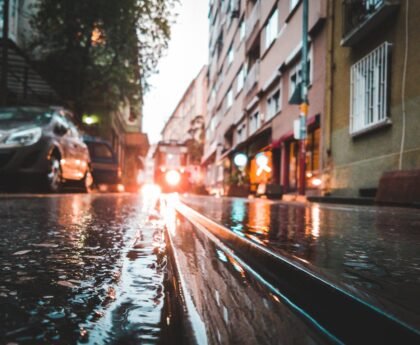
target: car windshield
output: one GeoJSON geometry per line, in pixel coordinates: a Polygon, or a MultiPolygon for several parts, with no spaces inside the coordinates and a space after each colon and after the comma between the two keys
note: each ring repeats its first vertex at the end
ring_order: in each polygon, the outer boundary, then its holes
{"type": "Polygon", "coordinates": [[[40,124],[40,125],[49,123],[53,117],[53,113],[47,110],[35,109],[13,108],[4,108],[0,110],[0,123],[15,122],[31,122],[36,124],[40,124]]]}
{"type": "Polygon", "coordinates": [[[100,143],[89,143],[87,144],[89,151],[89,152],[92,158],[105,159],[113,159],[113,154],[111,150],[106,144],[100,143]]]}

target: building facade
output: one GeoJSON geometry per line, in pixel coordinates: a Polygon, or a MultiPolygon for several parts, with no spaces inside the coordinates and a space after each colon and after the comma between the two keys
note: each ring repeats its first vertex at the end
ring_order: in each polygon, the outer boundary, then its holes
{"type": "Polygon", "coordinates": [[[135,118],[131,115],[132,110],[128,102],[119,109],[111,114],[111,140],[113,148],[117,155],[122,174],[121,181],[124,185],[127,191],[137,191],[139,184],[145,181],[141,181],[140,176],[145,169],[144,159],[149,149],[148,135],[142,132],[142,113],[138,114],[135,118]]]}
{"type": "MultiPolygon", "coordinates": [[[[206,140],[203,162],[207,169],[207,185],[227,193],[232,184],[242,183],[251,192],[260,193],[259,188],[286,192],[296,192],[299,173],[297,150],[298,144],[293,135],[293,124],[299,114],[299,106],[288,103],[301,81],[302,2],[297,0],[256,0],[228,1],[212,0],[210,4],[209,13],[210,40],[209,45],[209,91],[207,103],[206,140]],[[247,158],[247,165],[242,169],[238,169],[233,162],[237,153],[243,153],[247,158]]],[[[323,162],[321,129],[325,120],[326,57],[327,45],[327,0],[309,1],[309,34],[310,46],[308,63],[310,78],[307,152],[306,161],[307,185],[317,193],[315,186],[310,182],[321,176],[323,162]]]]}
{"type": "Polygon", "coordinates": [[[382,174],[387,171],[420,169],[420,123],[419,119],[420,99],[420,69],[418,63],[420,59],[420,47],[417,43],[420,32],[417,21],[420,16],[420,5],[419,1],[399,0],[370,0],[366,1],[330,1],[330,9],[328,53],[327,119],[323,134],[330,153],[330,186],[332,194],[347,196],[374,196],[382,174]]]}
{"type": "Polygon", "coordinates": [[[190,182],[195,186],[200,186],[203,182],[203,172],[201,166],[201,161],[203,153],[204,137],[204,121],[207,109],[206,105],[207,95],[207,66],[204,66],[187,88],[178,104],[166,123],[161,133],[163,142],[177,142],[175,143],[186,145],[188,151],[186,164],[188,167],[190,175],[190,182]]]}
{"type": "Polygon", "coordinates": [[[192,80],[175,109],[167,121],[161,133],[162,140],[167,141],[171,141],[184,142],[189,139],[193,139],[199,141],[203,141],[202,134],[202,128],[204,119],[206,116],[207,79],[207,66],[204,66],[193,81],[192,80]]]}
{"type": "Polygon", "coordinates": [[[2,58],[0,64],[0,99],[3,104],[12,106],[21,105],[60,105],[62,101],[57,93],[43,77],[38,72],[33,63],[24,52],[33,36],[33,32],[30,26],[30,20],[35,0],[10,0],[7,14],[8,24],[8,33],[7,40],[3,39],[3,26],[5,17],[4,8],[5,0],[0,0],[0,55],[2,58]],[[6,49],[4,60],[2,55],[6,49]]]}

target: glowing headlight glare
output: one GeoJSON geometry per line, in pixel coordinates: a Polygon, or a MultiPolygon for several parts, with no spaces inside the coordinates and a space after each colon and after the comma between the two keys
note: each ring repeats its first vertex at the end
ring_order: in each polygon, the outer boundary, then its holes
{"type": "Polygon", "coordinates": [[[41,139],[42,132],[41,128],[37,127],[33,128],[16,132],[11,134],[6,141],[5,144],[9,146],[28,146],[34,144],[39,141],[40,137],[41,139]]]}
{"type": "Polygon", "coordinates": [[[179,172],[174,170],[171,170],[166,173],[165,178],[167,183],[172,186],[176,186],[180,182],[181,178],[181,176],[179,172]]]}
{"type": "Polygon", "coordinates": [[[313,178],[311,181],[311,184],[316,187],[320,186],[322,183],[321,179],[317,178],[313,178]]]}
{"type": "Polygon", "coordinates": [[[143,196],[147,196],[158,197],[161,193],[161,189],[158,185],[154,184],[151,184],[147,183],[149,184],[144,184],[141,189],[141,194],[145,195],[143,196]]]}

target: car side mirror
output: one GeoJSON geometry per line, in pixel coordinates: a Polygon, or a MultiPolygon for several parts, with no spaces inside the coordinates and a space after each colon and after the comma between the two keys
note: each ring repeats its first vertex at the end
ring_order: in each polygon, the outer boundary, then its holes
{"type": "Polygon", "coordinates": [[[54,127],[54,133],[60,136],[62,136],[66,134],[68,130],[68,128],[60,124],[56,124],[54,127]]]}

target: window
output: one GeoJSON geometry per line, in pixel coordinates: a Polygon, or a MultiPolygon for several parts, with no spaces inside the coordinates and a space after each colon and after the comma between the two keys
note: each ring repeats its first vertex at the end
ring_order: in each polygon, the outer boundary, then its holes
{"type": "Polygon", "coordinates": [[[228,56],[228,66],[233,62],[234,58],[234,52],[233,45],[231,45],[228,51],[227,58],[228,56]]]}
{"type": "Polygon", "coordinates": [[[240,24],[239,30],[240,34],[240,41],[242,41],[245,37],[246,30],[245,29],[245,22],[243,19],[240,24]]]}
{"type": "Polygon", "coordinates": [[[278,31],[278,9],[276,9],[272,14],[269,19],[265,27],[265,48],[266,50],[277,37],[278,31]]]}
{"type": "Polygon", "coordinates": [[[259,127],[260,125],[260,115],[258,111],[255,112],[255,113],[250,116],[249,125],[250,130],[250,134],[254,133],[259,127]]]}
{"type": "Polygon", "coordinates": [[[246,138],[246,126],[245,122],[243,122],[237,126],[236,137],[236,144],[241,142],[245,140],[246,138]]]}
{"type": "Polygon", "coordinates": [[[242,67],[239,72],[237,76],[237,90],[236,88],[237,94],[242,90],[244,84],[245,76],[244,68],[242,67]]]}
{"type": "Polygon", "coordinates": [[[354,64],[351,68],[350,123],[350,133],[353,134],[379,124],[387,122],[388,73],[389,43],[385,42],[369,54],[354,64]]]}
{"type": "Polygon", "coordinates": [[[296,6],[299,2],[299,0],[290,0],[290,11],[292,11],[296,6]]]}
{"type": "Polygon", "coordinates": [[[227,93],[226,100],[226,107],[229,108],[232,106],[233,102],[233,95],[232,88],[230,88],[227,93]]]}
{"type": "Polygon", "coordinates": [[[281,101],[280,97],[281,93],[279,88],[278,90],[273,93],[267,100],[267,120],[269,120],[272,118],[280,111],[281,107],[281,101]]]}
{"type": "MultiPolygon", "coordinates": [[[[298,84],[302,82],[302,67],[300,62],[298,65],[291,69],[289,75],[290,75],[289,82],[289,100],[293,94],[298,84]]],[[[311,84],[312,78],[312,77],[311,50],[308,55],[308,65],[307,69],[308,73],[308,84],[311,84]]]]}
{"type": "Polygon", "coordinates": [[[89,152],[92,158],[103,159],[113,159],[113,154],[111,150],[107,145],[103,143],[98,143],[92,142],[87,144],[89,151],[89,152]]]}

